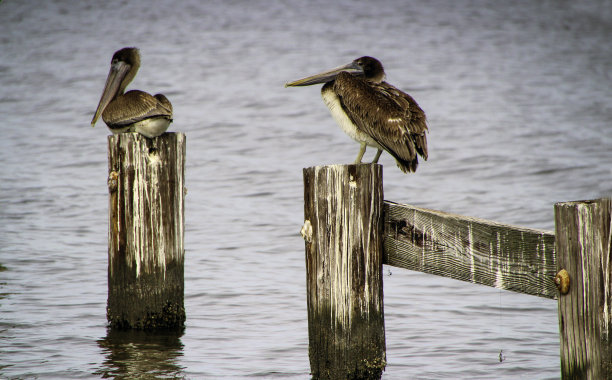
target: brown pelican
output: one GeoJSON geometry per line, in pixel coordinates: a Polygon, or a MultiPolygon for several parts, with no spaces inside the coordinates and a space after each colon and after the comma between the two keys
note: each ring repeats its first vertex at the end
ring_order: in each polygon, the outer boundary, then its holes
{"type": "Polygon", "coordinates": [[[91,123],[93,127],[100,116],[113,133],[132,132],[137,132],[149,138],[157,137],[165,132],[172,121],[172,106],[168,99],[162,94],[151,95],[142,91],[134,90],[124,93],[125,89],[135,76],[140,66],[140,57],[138,48],[122,48],[113,54],[111,66],[101,98],[91,123]]]}
{"type": "Polygon", "coordinates": [[[428,129],[424,112],[412,97],[384,81],[385,73],[382,64],[375,58],[365,56],[355,60],[351,63],[325,72],[288,83],[284,86],[304,86],[325,83],[321,90],[322,96],[332,115],[344,132],[361,144],[355,163],[360,163],[367,146],[376,147],[378,151],[372,163],[376,163],[384,149],[395,158],[398,166],[404,172],[414,172],[418,164],[417,152],[425,161],[428,155],[426,133],[428,129]]]}

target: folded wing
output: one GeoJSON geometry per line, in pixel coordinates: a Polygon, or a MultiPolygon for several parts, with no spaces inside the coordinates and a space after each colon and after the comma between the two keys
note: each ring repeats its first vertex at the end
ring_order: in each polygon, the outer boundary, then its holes
{"type": "Polygon", "coordinates": [[[118,97],[107,106],[102,115],[104,122],[111,127],[116,128],[129,125],[149,118],[162,117],[172,120],[172,106],[165,96],[160,94],[153,96],[145,92],[137,90],[131,90],[118,97]]]}
{"type": "Polygon", "coordinates": [[[360,78],[347,73],[340,73],[335,79],[334,88],[346,113],[358,129],[370,136],[385,150],[395,158],[400,169],[405,172],[414,172],[418,164],[418,158],[417,154],[426,160],[428,155],[426,134],[427,128],[425,113],[411,96],[385,82],[377,83],[368,82],[360,78]]]}

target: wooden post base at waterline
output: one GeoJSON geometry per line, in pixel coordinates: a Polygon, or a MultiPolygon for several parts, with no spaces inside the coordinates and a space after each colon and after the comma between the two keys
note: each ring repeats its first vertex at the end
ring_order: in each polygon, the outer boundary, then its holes
{"type": "Polygon", "coordinates": [[[150,329],[183,327],[185,320],[184,295],[184,189],[185,135],[181,133],[166,133],[158,137],[151,139],[136,133],[124,133],[108,137],[109,185],[109,208],[108,293],[107,318],[112,328],[150,329]]]}
{"type": "Polygon", "coordinates": [[[307,296],[309,341],[309,353],[311,372],[314,379],[379,379],[386,365],[382,272],[383,202],[382,167],[376,164],[321,166],[304,169],[305,222],[302,231],[306,244],[307,296]]]}

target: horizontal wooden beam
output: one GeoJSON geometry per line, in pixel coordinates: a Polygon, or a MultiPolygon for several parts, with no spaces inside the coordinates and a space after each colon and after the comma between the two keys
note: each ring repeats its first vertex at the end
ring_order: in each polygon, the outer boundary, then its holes
{"type": "Polygon", "coordinates": [[[557,299],[559,294],[554,281],[556,273],[555,237],[553,232],[526,228],[502,224],[490,221],[385,201],[384,206],[384,254],[383,263],[394,266],[536,296],[557,299]]]}

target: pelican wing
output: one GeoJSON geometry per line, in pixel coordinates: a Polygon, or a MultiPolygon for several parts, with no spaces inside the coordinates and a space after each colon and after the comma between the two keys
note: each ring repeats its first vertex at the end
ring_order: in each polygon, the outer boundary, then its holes
{"type": "Polygon", "coordinates": [[[426,161],[428,156],[426,133],[428,129],[426,121],[426,115],[415,100],[408,94],[385,82],[378,84],[371,84],[375,89],[397,104],[403,110],[404,115],[402,125],[411,136],[414,142],[417,151],[426,161]]]}
{"type": "Polygon", "coordinates": [[[417,153],[427,160],[427,145],[426,134],[427,128],[425,114],[412,97],[385,82],[375,84],[347,73],[340,73],[336,78],[334,84],[334,90],[339,97],[344,110],[351,119],[358,129],[370,136],[397,160],[398,165],[404,172],[415,171],[418,164],[417,153]]]}
{"type": "Polygon", "coordinates": [[[114,127],[118,127],[130,125],[148,118],[157,117],[164,117],[170,119],[172,118],[172,107],[169,101],[161,94],[157,94],[155,97],[145,92],[137,90],[132,90],[118,97],[106,107],[102,115],[103,119],[107,125],[114,127]]]}

